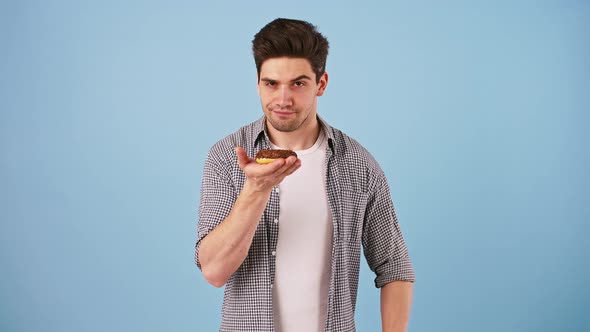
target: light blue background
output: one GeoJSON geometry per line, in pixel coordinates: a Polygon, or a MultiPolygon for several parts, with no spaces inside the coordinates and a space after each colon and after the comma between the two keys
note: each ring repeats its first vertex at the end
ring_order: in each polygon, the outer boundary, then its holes
{"type": "MultiPolygon", "coordinates": [[[[389,178],[397,213],[417,272],[410,331],[590,331],[590,278],[589,203],[590,2],[589,1],[481,1],[285,2],[220,2],[211,5],[196,1],[3,1],[0,5],[0,171],[0,331],[214,331],[219,327],[222,290],[208,285],[192,263],[201,172],[207,150],[215,141],[261,115],[250,43],[255,32],[276,17],[304,18],[317,25],[332,43],[327,68],[331,78],[326,95],[319,100],[319,112],[328,122],[359,140],[374,154],[389,178]]],[[[356,315],[358,331],[380,330],[379,295],[363,260],[356,315]]]]}

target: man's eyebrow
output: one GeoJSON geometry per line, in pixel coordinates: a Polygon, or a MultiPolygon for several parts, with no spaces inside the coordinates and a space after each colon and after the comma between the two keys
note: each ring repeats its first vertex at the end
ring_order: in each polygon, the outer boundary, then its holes
{"type": "MultiPolygon", "coordinates": [[[[305,75],[301,75],[291,80],[291,82],[293,82],[308,79],[306,80],[311,80],[311,78],[309,76],[305,75]]],[[[261,80],[259,81],[270,82],[274,82],[278,81],[276,79],[272,79],[267,77],[263,77],[259,79],[261,80]]]]}
{"type": "Polygon", "coordinates": [[[301,75],[297,77],[290,81],[293,82],[306,79],[308,80],[312,80],[311,79],[309,76],[305,75],[301,75]]]}

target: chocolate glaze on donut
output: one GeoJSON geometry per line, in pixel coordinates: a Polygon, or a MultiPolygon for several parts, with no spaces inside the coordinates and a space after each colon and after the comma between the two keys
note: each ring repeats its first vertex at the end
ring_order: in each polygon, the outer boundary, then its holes
{"type": "Polygon", "coordinates": [[[256,155],[256,159],[271,159],[286,158],[290,156],[294,156],[297,157],[297,155],[294,151],[290,150],[271,149],[273,150],[262,150],[258,151],[256,155]]]}

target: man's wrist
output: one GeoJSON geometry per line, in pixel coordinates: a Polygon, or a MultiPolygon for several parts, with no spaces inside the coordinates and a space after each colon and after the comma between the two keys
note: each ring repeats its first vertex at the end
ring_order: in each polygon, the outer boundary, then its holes
{"type": "Polygon", "coordinates": [[[273,188],[265,188],[257,185],[251,181],[247,179],[246,180],[242,190],[242,193],[250,197],[256,197],[265,198],[266,196],[267,200],[273,188]]]}

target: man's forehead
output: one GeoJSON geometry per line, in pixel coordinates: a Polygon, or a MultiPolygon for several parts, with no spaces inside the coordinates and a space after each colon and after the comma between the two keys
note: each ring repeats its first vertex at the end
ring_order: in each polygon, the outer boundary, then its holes
{"type": "Polygon", "coordinates": [[[264,61],[261,66],[260,73],[260,77],[263,78],[280,79],[289,80],[294,79],[300,76],[306,76],[310,78],[315,75],[308,60],[304,58],[297,58],[281,57],[279,58],[271,58],[264,61]]]}

